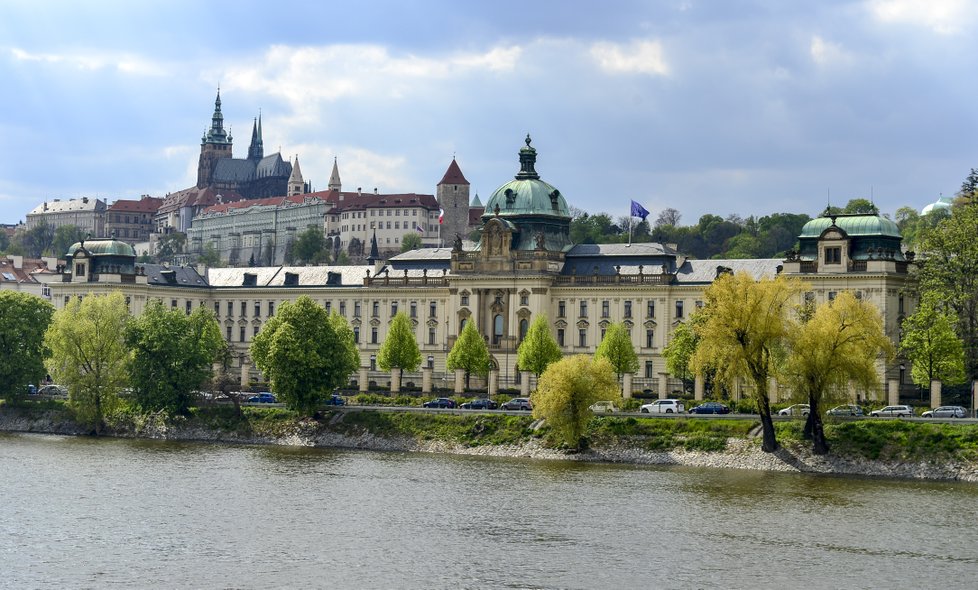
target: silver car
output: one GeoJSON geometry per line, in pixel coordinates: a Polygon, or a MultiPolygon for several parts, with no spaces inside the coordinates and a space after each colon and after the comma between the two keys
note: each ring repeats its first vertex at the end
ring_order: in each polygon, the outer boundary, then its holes
{"type": "Polygon", "coordinates": [[[887,406],[879,410],[874,410],[869,414],[873,417],[912,417],[915,415],[912,407],[907,405],[894,405],[890,406],[887,406]]]}
{"type": "Polygon", "coordinates": [[[922,414],[922,417],[929,418],[964,418],[967,416],[967,412],[962,406],[942,406],[932,410],[927,411],[922,414]]]}

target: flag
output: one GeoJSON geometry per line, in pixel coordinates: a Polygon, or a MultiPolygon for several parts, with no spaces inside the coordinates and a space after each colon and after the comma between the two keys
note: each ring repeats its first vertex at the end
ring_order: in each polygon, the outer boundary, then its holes
{"type": "Polygon", "coordinates": [[[444,210],[442,209],[440,209],[439,216],[439,224],[443,224],[444,218],[444,210]]]}
{"type": "Polygon", "coordinates": [[[425,233],[425,231],[420,225],[416,225],[416,229],[418,233],[423,234],[425,233]]]}
{"type": "Polygon", "coordinates": [[[631,202],[631,216],[636,217],[640,217],[644,222],[650,213],[648,210],[647,210],[640,204],[633,200],[631,202]]]}

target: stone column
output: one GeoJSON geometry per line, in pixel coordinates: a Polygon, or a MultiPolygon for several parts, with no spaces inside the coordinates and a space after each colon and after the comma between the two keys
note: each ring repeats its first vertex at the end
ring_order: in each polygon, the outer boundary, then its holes
{"type": "Polygon", "coordinates": [[[465,377],[465,369],[455,369],[455,384],[454,393],[459,394],[464,393],[465,377]]]}
{"type": "Polygon", "coordinates": [[[531,389],[531,380],[533,373],[529,371],[521,371],[521,377],[520,392],[522,397],[529,397],[531,389]]]}
{"type": "Polygon", "coordinates": [[[401,377],[402,373],[402,369],[398,368],[391,368],[391,384],[390,391],[392,394],[400,392],[401,377]]]}
{"type": "Polygon", "coordinates": [[[941,403],[942,391],[942,384],[940,380],[932,380],[930,386],[930,396],[931,408],[936,408],[942,405],[941,403]]]}
{"type": "Polygon", "coordinates": [[[704,377],[701,375],[696,375],[694,382],[694,400],[699,401],[703,400],[704,397],[705,381],[704,377]]]}
{"type": "Polygon", "coordinates": [[[778,403],[779,399],[778,384],[777,380],[773,377],[770,377],[768,385],[768,395],[770,403],[778,403]]]}
{"type": "Polygon", "coordinates": [[[623,399],[629,399],[632,397],[633,383],[633,373],[625,373],[623,376],[623,386],[622,395],[623,399]]]}
{"type": "Polygon", "coordinates": [[[498,391],[499,375],[499,369],[491,369],[488,376],[487,391],[490,398],[496,395],[498,391]]]}
{"type": "Polygon", "coordinates": [[[668,374],[663,372],[664,373],[659,373],[658,390],[658,399],[667,399],[668,395],[668,374]]]}
{"type": "Polygon", "coordinates": [[[369,375],[368,376],[369,367],[363,366],[359,368],[359,373],[358,377],[359,383],[359,392],[367,392],[369,387],[368,383],[369,375]]]}
{"type": "Polygon", "coordinates": [[[889,379],[887,382],[887,405],[897,405],[899,402],[899,379],[889,379]]]}
{"type": "Polygon", "coordinates": [[[249,382],[249,364],[245,357],[241,356],[240,377],[240,387],[242,391],[248,390],[249,382]]]}
{"type": "Polygon", "coordinates": [[[978,380],[974,380],[972,386],[972,408],[974,416],[978,418],[978,380]]]}
{"type": "Polygon", "coordinates": [[[432,383],[433,369],[425,366],[422,370],[423,383],[422,384],[422,393],[426,394],[430,394],[432,391],[432,383]]]}

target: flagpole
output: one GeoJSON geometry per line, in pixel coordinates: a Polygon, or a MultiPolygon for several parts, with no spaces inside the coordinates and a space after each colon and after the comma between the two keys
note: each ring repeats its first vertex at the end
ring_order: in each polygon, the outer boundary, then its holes
{"type": "Polygon", "coordinates": [[[628,246],[632,245],[631,244],[632,236],[632,217],[630,214],[629,219],[629,229],[628,246]]]}

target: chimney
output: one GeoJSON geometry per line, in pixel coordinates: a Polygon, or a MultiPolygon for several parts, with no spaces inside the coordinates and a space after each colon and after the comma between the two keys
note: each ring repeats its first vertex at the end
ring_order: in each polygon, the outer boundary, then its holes
{"type": "Polygon", "coordinates": [[[377,195],[379,194],[378,189],[377,187],[374,187],[374,194],[377,195]]]}
{"type": "Polygon", "coordinates": [[[362,196],[362,187],[358,187],[357,190],[358,196],[362,196]]]}

